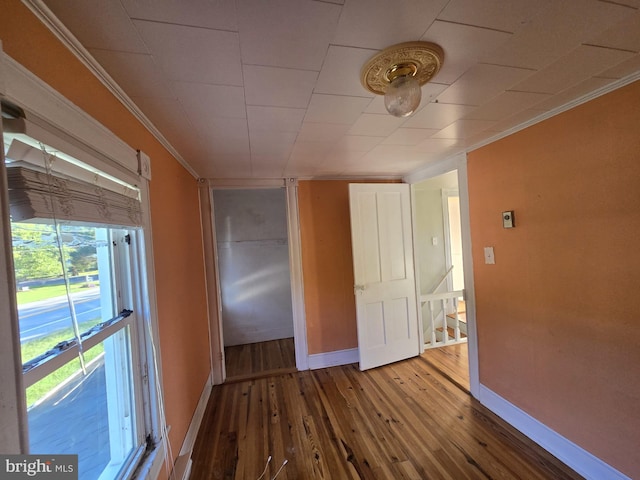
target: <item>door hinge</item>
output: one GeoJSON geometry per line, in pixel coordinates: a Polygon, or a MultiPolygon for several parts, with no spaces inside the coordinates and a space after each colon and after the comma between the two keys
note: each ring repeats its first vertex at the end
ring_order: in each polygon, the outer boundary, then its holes
{"type": "Polygon", "coordinates": [[[130,234],[126,234],[124,238],[125,243],[128,243],[126,244],[131,245],[131,236],[130,234]]]}

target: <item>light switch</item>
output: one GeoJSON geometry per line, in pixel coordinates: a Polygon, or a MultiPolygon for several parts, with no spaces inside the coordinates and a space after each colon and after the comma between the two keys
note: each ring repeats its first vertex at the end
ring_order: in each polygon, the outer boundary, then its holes
{"type": "Polygon", "coordinates": [[[494,251],[493,247],[484,247],[484,252],[485,264],[495,264],[495,260],[494,251]]]}
{"type": "Polygon", "coordinates": [[[438,244],[438,237],[436,236],[434,236],[430,239],[432,240],[432,244],[433,246],[437,246],[438,244]]]}

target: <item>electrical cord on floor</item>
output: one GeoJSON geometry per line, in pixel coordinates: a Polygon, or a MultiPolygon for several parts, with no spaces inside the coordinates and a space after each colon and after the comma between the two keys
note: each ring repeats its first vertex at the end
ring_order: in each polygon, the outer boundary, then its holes
{"type": "Polygon", "coordinates": [[[274,476],[271,480],[275,480],[276,478],[280,473],[286,465],[289,462],[287,461],[289,460],[285,459],[282,464],[281,466],[274,476]]]}
{"type": "MultiPolygon", "coordinates": [[[[266,462],[265,467],[262,473],[257,479],[258,480],[262,480],[267,471],[270,462],[273,456],[269,456],[266,462]]],[[[276,480],[276,479],[288,462],[286,458],[276,473],[271,479],[272,480],[276,480]]]]}
{"type": "Polygon", "coordinates": [[[268,468],[270,462],[272,458],[273,457],[269,456],[265,465],[265,467],[261,475],[259,476],[257,480],[262,480],[268,468]]]}

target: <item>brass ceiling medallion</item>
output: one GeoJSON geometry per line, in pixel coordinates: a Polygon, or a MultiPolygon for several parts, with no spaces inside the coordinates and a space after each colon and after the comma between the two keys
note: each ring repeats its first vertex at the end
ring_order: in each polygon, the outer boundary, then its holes
{"type": "Polygon", "coordinates": [[[421,87],[439,72],[444,59],[444,53],[441,47],[433,43],[417,41],[402,43],[389,47],[372,57],[363,67],[361,73],[361,82],[366,89],[375,94],[384,95],[391,82],[396,78],[403,76],[410,76],[415,77],[421,87]]]}

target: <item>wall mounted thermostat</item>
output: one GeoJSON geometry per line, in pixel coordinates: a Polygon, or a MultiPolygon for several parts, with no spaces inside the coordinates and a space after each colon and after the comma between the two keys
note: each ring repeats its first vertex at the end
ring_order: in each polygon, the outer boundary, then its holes
{"type": "Polygon", "coordinates": [[[502,212],[503,226],[505,228],[512,228],[515,226],[514,219],[514,211],[504,211],[506,212],[502,212]]]}

